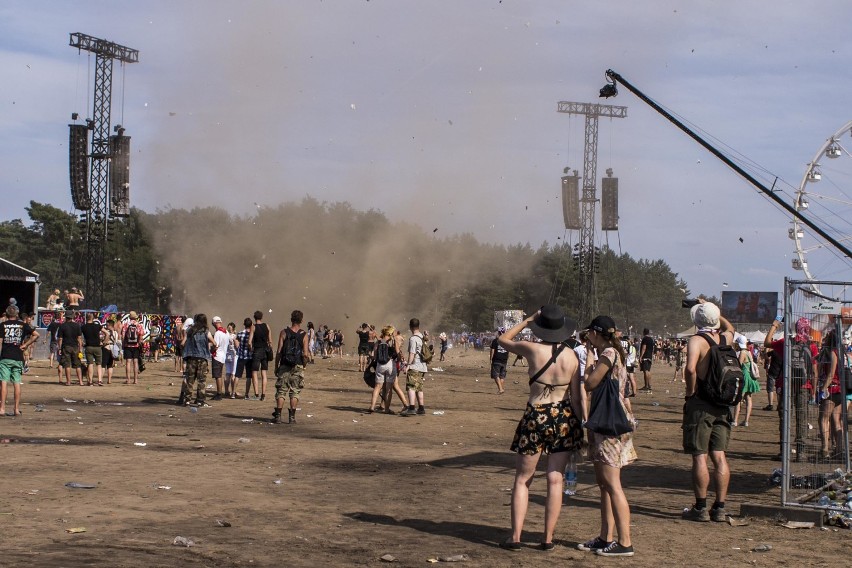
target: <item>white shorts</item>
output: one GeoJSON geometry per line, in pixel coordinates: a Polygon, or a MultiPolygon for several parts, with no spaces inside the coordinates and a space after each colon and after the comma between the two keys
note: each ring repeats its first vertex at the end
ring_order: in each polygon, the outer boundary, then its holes
{"type": "Polygon", "coordinates": [[[392,360],[383,365],[377,365],[376,370],[376,384],[392,384],[396,381],[397,374],[395,361],[392,360]]]}

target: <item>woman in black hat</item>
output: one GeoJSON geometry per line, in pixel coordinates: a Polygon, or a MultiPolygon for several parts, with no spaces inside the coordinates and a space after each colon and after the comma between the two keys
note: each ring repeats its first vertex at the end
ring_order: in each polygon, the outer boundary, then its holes
{"type": "Polygon", "coordinates": [[[584,439],[580,419],[580,399],[579,364],[575,353],[563,343],[572,333],[576,325],[566,318],[558,306],[549,305],[499,336],[498,343],[511,353],[525,357],[529,363],[530,393],[525,412],[516,430],[511,450],[518,453],[511,509],[512,537],[500,546],[513,551],[521,550],[521,536],[528,504],[529,488],[541,453],[548,454],[544,538],[540,545],[541,550],[552,550],[554,530],[562,507],[563,474],[570,452],[579,450],[584,439]],[[542,342],[514,341],[515,337],[528,326],[542,342]]]}
{"type": "MultiPolygon", "coordinates": [[[[578,545],[578,549],[606,556],[634,556],[630,535],[630,514],[629,505],[621,485],[620,475],[621,467],[633,462],[637,458],[632,439],[632,432],[616,436],[608,436],[589,430],[589,459],[593,462],[597,481],[601,494],[601,528],[599,536],[585,543],[578,545]],[[613,540],[614,532],[618,533],[618,540],[613,540]]],[[[628,419],[635,424],[632,415],[627,409],[622,395],[628,380],[625,364],[625,353],[617,336],[615,323],[609,316],[598,316],[589,324],[587,336],[587,349],[591,352],[592,348],[597,349],[598,359],[594,363],[592,357],[587,358],[585,389],[590,392],[602,385],[602,381],[611,377],[618,380],[618,398],[628,419]]]]}

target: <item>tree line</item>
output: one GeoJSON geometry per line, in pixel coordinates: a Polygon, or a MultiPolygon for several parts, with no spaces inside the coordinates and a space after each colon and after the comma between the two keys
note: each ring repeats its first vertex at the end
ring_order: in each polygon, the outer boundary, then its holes
{"type": "MultiPolygon", "coordinates": [[[[409,223],[390,221],[381,211],[359,211],[347,203],[324,203],[308,197],[301,201],[260,208],[254,215],[234,215],[220,208],[170,209],[149,213],[133,208],[128,218],[116,219],[105,249],[105,302],[126,310],[181,313],[219,309],[223,300],[234,309],[233,319],[267,305],[278,316],[297,303],[318,320],[345,327],[347,319],[376,322],[399,321],[416,312],[432,329],[482,331],[491,330],[494,310],[519,309],[531,312],[547,302],[559,304],[576,320],[579,307],[579,277],[569,243],[507,246],[479,242],[471,233],[439,237],[409,223]]],[[[622,328],[638,335],[645,326],[658,335],[672,334],[690,325],[688,311],[681,308],[681,299],[690,296],[687,284],[662,260],[637,259],[603,246],[600,252],[595,292],[598,312],[611,315],[622,328]]],[[[17,219],[0,222],[0,256],[40,274],[40,305],[53,290],[85,286],[86,242],[75,215],[33,200],[27,208],[28,222],[17,219]]]]}

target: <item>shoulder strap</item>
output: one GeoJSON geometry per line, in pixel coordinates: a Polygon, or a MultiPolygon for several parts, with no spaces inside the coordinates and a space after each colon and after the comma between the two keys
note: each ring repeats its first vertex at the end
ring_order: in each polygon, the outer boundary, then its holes
{"type": "MultiPolygon", "coordinates": [[[[712,340],[707,334],[703,333],[698,333],[695,335],[702,337],[711,347],[720,344],[712,340]]],[[[725,340],[724,336],[721,336],[721,345],[725,345],[725,340]]]]}
{"type": "Polygon", "coordinates": [[[558,345],[553,345],[552,350],[552,356],[548,361],[534,376],[530,378],[529,383],[531,385],[538,380],[543,373],[555,362],[561,352],[566,348],[566,344],[563,342],[558,345]]]}

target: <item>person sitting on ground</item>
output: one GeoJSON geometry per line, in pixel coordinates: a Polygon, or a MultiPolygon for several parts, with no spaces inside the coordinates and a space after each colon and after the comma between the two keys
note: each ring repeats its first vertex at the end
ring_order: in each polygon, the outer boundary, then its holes
{"type": "Polygon", "coordinates": [[[580,418],[580,398],[579,365],[575,352],[563,344],[577,325],[566,318],[559,306],[545,305],[534,315],[525,319],[501,335],[497,342],[508,352],[524,356],[529,362],[530,393],[524,414],[517,427],[510,451],[517,452],[516,471],[512,494],[511,513],[512,534],[509,539],[501,543],[500,547],[513,551],[522,550],[521,537],[528,506],[529,490],[541,454],[547,455],[547,496],[545,502],[545,520],[544,535],[539,547],[543,550],[554,549],[553,536],[562,506],[563,473],[570,453],[580,450],[583,442],[583,433],[580,418]],[[515,337],[528,326],[542,342],[514,341],[515,337]]]}

